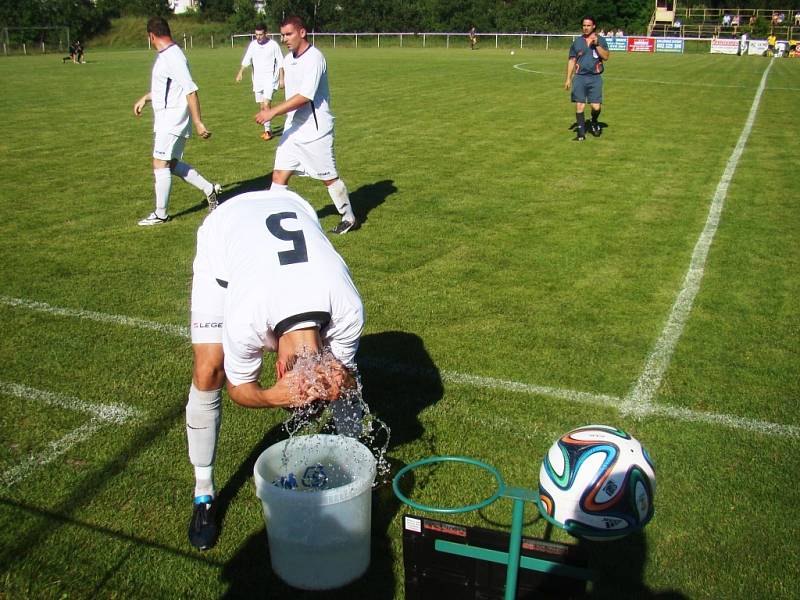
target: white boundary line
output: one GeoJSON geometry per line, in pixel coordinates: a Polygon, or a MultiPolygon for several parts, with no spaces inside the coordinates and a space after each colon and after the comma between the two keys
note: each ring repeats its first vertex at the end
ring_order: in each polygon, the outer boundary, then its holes
{"type": "MultiPolygon", "coordinates": [[[[739,84],[720,84],[689,82],[683,82],[647,79],[617,77],[604,74],[603,77],[606,80],[639,83],[647,83],[661,85],[669,85],[687,87],[727,88],[744,89],[751,87],[739,84]]],[[[563,73],[553,72],[524,68],[528,63],[519,63],[512,66],[515,69],[523,72],[555,77],[563,77],[563,73]]]]}
{"type": "MultiPolygon", "coordinates": [[[[440,379],[453,384],[495,390],[499,390],[533,396],[543,396],[578,404],[617,409],[624,403],[622,397],[543,386],[508,380],[472,375],[451,371],[421,368],[405,364],[398,364],[374,358],[363,358],[360,363],[383,370],[440,379]]],[[[800,438],[800,427],[725,414],[697,411],[685,408],[655,405],[650,407],[650,414],[687,422],[712,424],[734,429],[787,438],[800,438]]],[[[0,305],[13,306],[47,314],[90,320],[118,325],[139,327],[186,339],[190,338],[188,329],[125,316],[54,307],[42,302],[32,301],[0,295],[0,305]]]]}
{"type": "Polygon", "coordinates": [[[764,71],[744,126],[716,188],[704,228],[694,248],[682,288],[678,294],[664,327],[634,387],[626,397],[621,410],[622,414],[641,416],[650,413],[653,398],[661,383],[690,314],[695,299],[699,291],[709,251],[717,230],[729,187],[753,127],[768,75],[774,63],[770,61],[764,71]]]}
{"type": "Polygon", "coordinates": [[[0,394],[13,396],[26,400],[32,400],[55,407],[84,413],[92,416],[88,422],[69,432],[59,439],[49,442],[43,451],[26,457],[23,461],[0,473],[0,490],[10,488],[40,467],[50,463],[76,445],[86,440],[103,426],[110,424],[121,424],[127,421],[139,419],[141,413],[137,409],[119,405],[96,405],[84,402],[76,398],[64,396],[18,384],[0,381],[0,394]]]}

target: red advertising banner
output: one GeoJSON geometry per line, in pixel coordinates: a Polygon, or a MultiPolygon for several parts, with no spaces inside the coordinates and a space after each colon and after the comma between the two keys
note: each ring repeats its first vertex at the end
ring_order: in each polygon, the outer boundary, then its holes
{"type": "Polygon", "coordinates": [[[628,43],[627,48],[627,52],[654,52],[655,40],[654,38],[646,37],[628,37],[627,40],[628,43]]]}

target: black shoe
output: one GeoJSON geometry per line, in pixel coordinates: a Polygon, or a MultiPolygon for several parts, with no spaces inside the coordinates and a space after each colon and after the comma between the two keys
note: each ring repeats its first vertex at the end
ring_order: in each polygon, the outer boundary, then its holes
{"type": "Polygon", "coordinates": [[[580,142],[585,141],[586,137],[582,134],[579,134],[572,140],[580,142]]]}
{"type": "Polygon", "coordinates": [[[217,527],[214,521],[214,512],[213,500],[211,496],[199,496],[194,499],[192,516],[189,525],[188,534],[189,540],[191,545],[199,550],[207,550],[211,548],[215,545],[217,537],[217,527]]]}
{"type": "Polygon", "coordinates": [[[359,226],[358,222],[355,218],[351,221],[343,219],[332,229],[330,231],[335,234],[342,235],[348,232],[348,231],[357,229],[359,226]]]}
{"type": "Polygon", "coordinates": [[[596,137],[600,137],[602,133],[602,129],[599,124],[600,123],[592,123],[591,126],[590,130],[593,136],[596,137]]]}

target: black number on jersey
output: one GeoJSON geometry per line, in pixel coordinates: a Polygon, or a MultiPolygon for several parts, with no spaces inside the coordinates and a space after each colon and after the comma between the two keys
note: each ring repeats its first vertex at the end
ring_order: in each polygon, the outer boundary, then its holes
{"type": "Polygon", "coordinates": [[[297,219],[297,214],[294,212],[283,212],[270,215],[266,220],[266,225],[270,233],[280,240],[293,242],[293,250],[278,251],[278,256],[280,264],[285,265],[308,262],[308,257],[306,241],[302,230],[291,231],[284,229],[281,222],[285,219],[297,219]]]}

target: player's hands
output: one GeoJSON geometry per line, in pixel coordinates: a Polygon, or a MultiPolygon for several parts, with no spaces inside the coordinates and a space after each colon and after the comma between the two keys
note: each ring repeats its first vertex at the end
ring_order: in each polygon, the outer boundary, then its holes
{"type": "Polygon", "coordinates": [[[195,122],[195,128],[198,135],[204,139],[210,138],[212,134],[205,126],[201,121],[195,122]]]}
{"type": "Polygon", "coordinates": [[[135,116],[140,117],[147,102],[147,98],[148,97],[144,96],[137,101],[134,105],[133,110],[135,116]]]}
{"type": "Polygon", "coordinates": [[[243,72],[239,71],[236,76],[235,81],[238,82],[236,83],[241,82],[242,78],[242,73],[243,72]]]}
{"type": "Polygon", "coordinates": [[[275,115],[271,109],[263,109],[255,115],[255,121],[258,123],[263,125],[266,122],[271,120],[275,115]]]}
{"type": "Polygon", "coordinates": [[[294,406],[303,405],[317,401],[329,402],[337,400],[347,391],[356,387],[355,380],[349,370],[340,361],[324,361],[313,368],[288,372],[278,383],[284,383],[290,387],[294,401],[294,406]]]}
{"type": "Polygon", "coordinates": [[[564,89],[568,91],[571,89],[571,85],[572,81],[571,78],[567,78],[565,81],[564,85],[564,89]]]}

